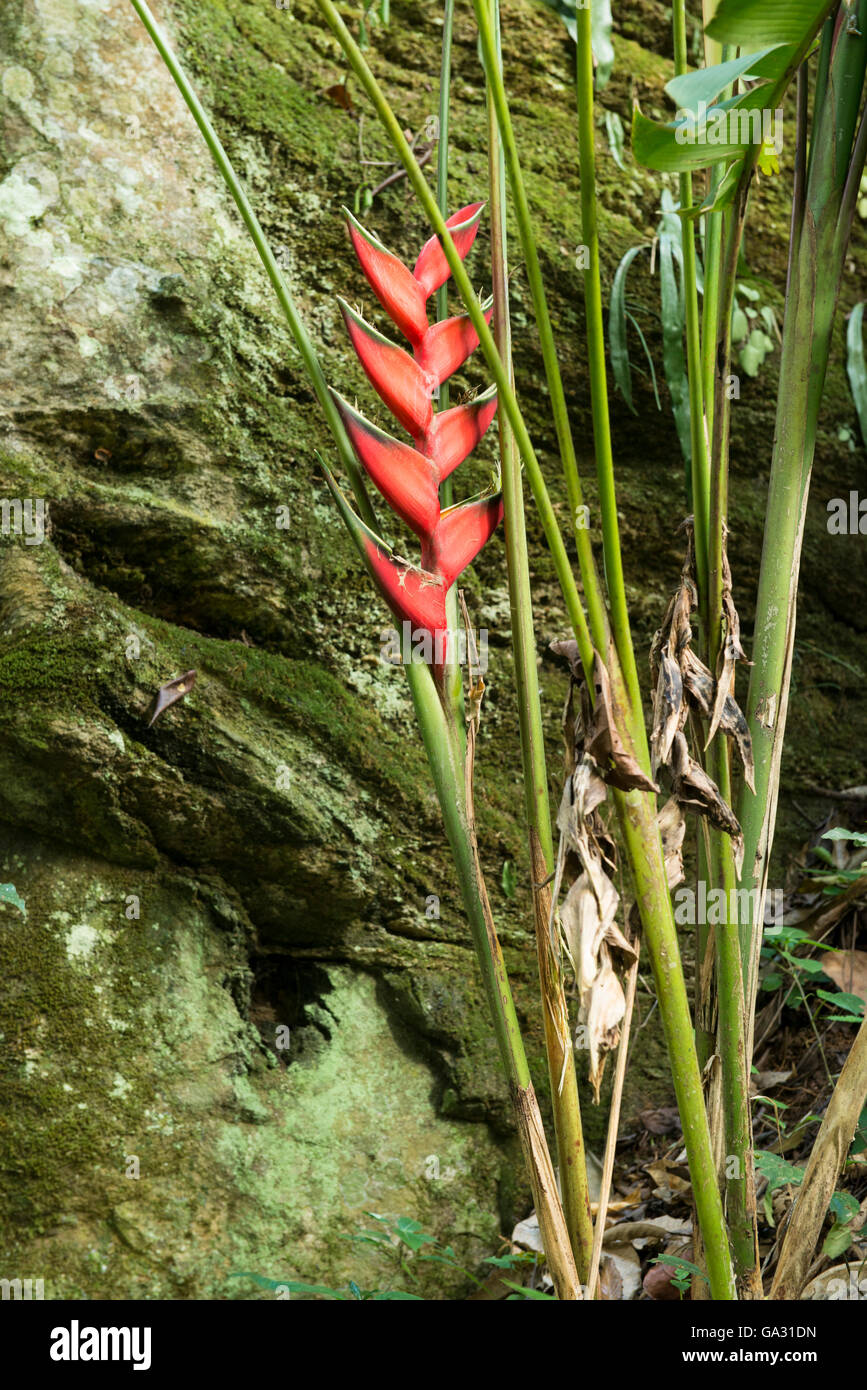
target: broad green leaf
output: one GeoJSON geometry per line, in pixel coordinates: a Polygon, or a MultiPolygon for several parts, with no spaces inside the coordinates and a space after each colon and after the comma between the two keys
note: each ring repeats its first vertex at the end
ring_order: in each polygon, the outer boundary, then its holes
{"type": "MultiPolygon", "coordinates": [[[[666,84],[665,90],[678,108],[695,112],[702,101],[709,108],[716,98],[735,80],[751,72],[757,62],[768,55],[781,52],[781,45],[774,45],[756,53],[749,54],[717,65],[676,76],[666,84]]],[[[781,62],[780,71],[784,71],[787,59],[777,60],[781,62]]],[[[784,52],[790,55],[794,50],[788,46],[784,52]]]]}
{"type": "Polygon", "coordinates": [[[860,1212],[860,1205],[857,1199],[851,1194],[847,1192],[834,1192],[829,1205],[829,1212],[839,1221],[851,1221],[860,1212]]]}
{"type": "Polygon", "coordinates": [[[821,1248],[823,1254],[832,1258],[838,1257],[845,1253],[853,1242],[854,1236],[851,1222],[835,1222],[825,1238],[821,1248]]]}
{"type": "Polygon", "coordinates": [[[13,884],[0,884],[0,903],[8,903],[17,908],[26,918],[26,909],[24,900],[18,894],[13,884]]]}
{"type": "Polygon", "coordinates": [[[865,1003],[863,998],[854,994],[841,991],[835,993],[819,988],[816,992],[819,998],[839,1009],[846,1010],[854,1020],[858,1021],[864,1015],[865,1003]]]}
{"type": "Polygon", "coordinates": [[[303,1282],[286,1279],[282,1280],[275,1280],[249,1272],[230,1273],[229,1278],[243,1278],[251,1280],[260,1287],[273,1291],[285,1289],[294,1292],[314,1294],[340,1301],[348,1301],[345,1295],[329,1286],[308,1284],[303,1282]]]}
{"type": "MultiPolygon", "coordinates": [[[[867,445],[867,365],[865,361],[862,324],[864,305],[863,301],[856,304],[849,318],[847,330],[847,371],[850,387],[858,418],[862,441],[867,445]]],[[[828,833],[822,838],[845,839],[850,838],[850,833],[839,828],[828,833]]]]}
{"type": "MultiPolygon", "coordinates": [[[[691,131],[687,120],[664,125],[651,121],[636,108],[633,113],[632,136],[633,157],[644,166],[658,171],[679,173],[703,168],[743,154],[751,140],[726,140],[718,144],[690,137],[700,134],[695,128],[691,131]]],[[[713,114],[714,108],[709,114],[708,134],[716,135],[722,130],[713,114]]],[[[720,119],[726,119],[727,113],[721,110],[720,119]]]]}
{"type": "Polygon", "coordinates": [[[833,7],[827,0],[722,0],[706,31],[707,35],[719,42],[754,48],[772,44],[803,44],[833,7]]]}
{"type": "MultiPolygon", "coordinates": [[[[841,827],[837,827],[824,833],[822,837],[824,839],[839,841],[850,842],[860,847],[867,847],[867,834],[860,832],[849,830],[841,827]]],[[[863,303],[855,307],[860,310],[863,310],[863,303]]],[[[853,317],[855,312],[853,309],[853,317]]]]}
{"type": "Polygon", "coordinates": [[[702,1279],[707,1283],[707,1277],[697,1265],[679,1256],[663,1254],[651,1260],[651,1264],[663,1264],[687,1271],[694,1276],[702,1279]]]}
{"type": "Polygon", "coordinates": [[[788,1184],[798,1185],[802,1182],[805,1170],[790,1163],[779,1155],[770,1152],[758,1151],[755,1155],[755,1167],[759,1172],[768,1178],[768,1193],[781,1186],[788,1184]]]}
{"type": "Polygon", "coordinates": [[[802,958],[792,957],[787,955],[786,957],[791,963],[795,967],[809,974],[819,974],[823,973],[823,967],[821,961],[816,960],[809,958],[802,958]]]}

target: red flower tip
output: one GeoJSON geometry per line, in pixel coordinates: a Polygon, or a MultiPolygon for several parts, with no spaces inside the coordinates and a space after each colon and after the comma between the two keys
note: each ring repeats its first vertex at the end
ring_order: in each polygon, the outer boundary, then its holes
{"type": "Polygon", "coordinates": [[[498,492],[465,502],[442,512],[438,524],[430,536],[422,544],[422,563],[425,568],[442,576],[447,590],[474,559],[490,538],[503,516],[502,494],[498,492]]]}
{"type": "Polygon", "coordinates": [[[400,259],[390,252],[358,222],[351,213],[345,210],[351,239],[365,276],[383,307],[406,338],[415,346],[420,342],[428,328],[426,296],[419,282],[400,259]]]}
{"type": "MultiPolygon", "coordinates": [[[[467,313],[438,322],[430,327],[416,353],[416,361],[428,378],[438,387],[462,365],[479,344],[479,338],[467,313]]],[[[490,302],[484,308],[486,322],[490,321],[493,312],[490,302]]]]}
{"type": "Polygon", "coordinates": [[[497,411],[497,388],[493,386],[469,403],[459,405],[434,415],[425,440],[425,450],[436,466],[440,481],[448,477],[459,464],[465,460],[477,445],[487,430],[497,411]]]}
{"type": "MultiPolygon", "coordinates": [[[[438,236],[434,235],[427,241],[420,254],[413,271],[414,277],[420,284],[427,298],[448,279],[451,272],[438,236]]],[[[465,258],[473,244],[477,234],[484,203],[480,202],[464,207],[447,219],[446,223],[461,259],[465,258]]]]}
{"type": "Polygon", "coordinates": [[[424,374],[413,358],[404,350],[383,337],[343,300],[339,299],[339,304],[353,345],[367,376],[387,407],[414,438],[421,438],[428,428],[433,414],[430,389],[424,374]]]}
{"type": "Polygon", "coordinates": [[[343,419],[357,458],[387,502],[407,525],[420,536],[428,535],[439,521],[438,474],[434,461],[379,429],[358,412],[338,393],[332,390],[332,395],[343,419]]]}
{"type": "Polygon", "coordinates": [[[441,576],[400,561],[369,537],[365,537],[365,544],[369,565],[386,602],[399,620],[410,620],[414,626],[433,632],[441,631],[447,627],[445,603],[446,586],[441,576]]]}

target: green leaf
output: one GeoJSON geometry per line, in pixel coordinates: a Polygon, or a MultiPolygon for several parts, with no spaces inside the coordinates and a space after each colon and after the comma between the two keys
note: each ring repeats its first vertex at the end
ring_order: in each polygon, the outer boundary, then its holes
{"type": "Polygon", "coordinates": [[[26,909],[24,900],[21,899],[13,884],[0,884],[0,903],[8,903],[17,908],[26,918],[26,909]]]}
{"type": "Polygon", "coordinates": [[[707,35],[719,42],[754,48],[771,44],[804,44],[833,6],[826,0],[722,0],[715,15],[706,28],[707,35]]]}
{"type": "Polygon", "coordinates": [[[860,1206],[858,1199],[848,1192],[834,1192],[829,1205],[829,1212],[839,1221],[851,1221],[859,1214],[860,1206]]]}
{"type": "Polygon", "coordinates": [[[615,54],[611,38],[612,28],[611,0],[591,0],[591,30],[593,55],[596,61],[595,81],[596,91],[600,90],[607,84],[614,66],[615,54]]]}
{"type": "Polygon", "coordinates": [[[816,992],[818,997],[838,1008],[847,1011],[853,1021],[859,1022],[863,1016],[866,1002],[859,996],[842,991],[833,993],[819,988],[816,992]]]}
{"type": "Polygon", "coordinates": [[[758,1172],[767,1177],[768,1181],[767,1193],[787,1184],[798,1185],[802,1182],[805,1170],[790,1163],[777,1154],[758,1150],[755,1154],[755,1166],[758,1172]]]}
{"type": "Polygon", "coordinates": [[[604,121],[607,139],[612,156],[617,167],[623,172],[627,172],[623,157],[624,153],[624,132],[622,122],[618,114],[607,109],[604,113],[604,121]]]}
{"type": "Polygon", "coordinates": [[[714,107],[709,114],[708,132],[691,131],[686,120],[662,125],[648,119],[636,108],[633,113],[632,136],[632,148],[634,157],[638,163],[657,171],[678,173],[705,168],[736,156],[741,156],[752,142],[746,139],[733,141],[728,137],[720,143],[711,143],[705,139],[690,138],[691,134],[716,134],[719,119],[725,119],[725,113],[714,107]]]}
{"type": "Polygon", "coordinates": [[[682,285],[682,229],[670,191],[664,189],[662,195],[662,220],[659,230],[659,252],[661,307],[663,339],[663,363],[682,454],[688,462],[691,457],[691,442],[689,388],[684,344],[685,322],[685,301],[682,285]],[[681,267],[681,286],[677,281],[675,262],[681,267]]]}
{"type": "MultiPolygon", "coordinates": [[[[719,64],[676,76],[666,84],[665,90],[678,108],[697,112],[701,101],[709,108],[716,98],[739,77],[749,74],[757,62],[768,55],[781,52],[781,45],[773,45],[757,53],[753,53],[719,64]]],[[[788,59],[784,55],[780,61],[780,72],[784,70],[788,59]]],[[[794,50],[790,47],[785,49],[785,55],[791,55],[794,50]]]]}
{"type": "Polygon", "coordinates": [[[692,1276],[700,1278],[707,1282],[707,1277],[699,1267],[693,1263],[679,1256],[663,1254],[650,1261],[651,1264],[663,1264],[677,1268],[680,1271],[688,1271],[692,1276]]]}
{"type": "Polygon", "coordinates": [[[617,268],[612,288],[609,309],[609,345],[613,375],[616,383],[632,413],[637,414],[633,401],[631,376],[627,340],[627,321],[625,301],[626,277],[630,266],[643,247],[637,246],[627,251],[617,268]]]}
{"type": "Polygon", "coordinates": [[[503,865],[501,884],[504,895],[509,899],[514,899],[517,885],[517,874],[514,862],[510,860],[506,860],[503,865]]]}
{"type": "Polygon", "coordinates": [[[853,1242],[854,1236],[851,1223],[835,1222],[825,1238],[821,1248],[823,1254],[833,1258],[838,1257],[846,1252],[853,1242]]]}
{"type": "Polygon", "coordinates": [[[398,1219],[394,1227],[394,1232],[398,1239],[412,1251],[417,1251],[430,1242],[436,1244],[436,1238],[424,1232],[419,1222],[409,1218],[402,1217],[398,1219]]]}
{"type": "Polygon", "coordinates": [[[792,966],[806,973],[816,975],[823,973],[823,967],[821,961],[803,957],[794,957],[784,953],[792,966]]]}
{"type": "MultiPolygon", "coordinates": [[[[849,830],[842,827],[837,827],[824,833],[822,838],[837,841],[850,842],[859,847],[867,847],[867,833],[849,830]]],[[[863,304],[859,304],[855,309],[863,309],[863,304]]],[[[853,316],[855,312],[853,309],[853,316]]]]}
{"type": "Polygon", "coordinates": [[[557,1301],[553,1295],[546,1294],[543,1291],[526,1287],[508,1280],[501,1281],[508,1287],[516,1291],[519,1296],[523,1299],[551,1301],[557,1301]]]}
{"type": "Polygon", "coordinates": [[[287,1289],[291,1292],[298,1292],[318,1295],[340,1301],[348,1301],[345,1295],[329,1286],[308,1284],[303,1282],[291,1280],[274,1280],[249,1272],[230,1273],[229,1278],[243,1278],[251,1280],[260,1287],[273,1291],[280,1289],[287,1289]]]}

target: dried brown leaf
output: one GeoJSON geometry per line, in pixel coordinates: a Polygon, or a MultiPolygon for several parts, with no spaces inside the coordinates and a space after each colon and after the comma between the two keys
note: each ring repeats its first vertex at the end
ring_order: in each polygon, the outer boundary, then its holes
{"type": "Polygon", "coordinates": [[[670,642],[666,642],[660,650],[658,673],[654,702],[651,738],[651,765],[654,776],[659,765],[668,763],[673,740],[682,723],[681,717],[683,708],[683,683],[680,666],[671,654],[670,642]]]}
{"type": "Polygon", "coordinates": [[[150,714],[148,722],[148,728],[152,726],[165,711],[188,694],[195,684],[197,674],[195,670],[190,670],[183,675],[161,686],[146,712],[150,714]]]}
{"type": "Polygon", "coordinates": [[[824,953],[820,958],[824,972],[841,990],[867,1000],[867,952],[860,950],[842,950],[824,953]]]}
{"type": "Polygon", "coordinates": [[[684,880],[682,849],[686,831],[686,822],[676,799],[672,796],[657,814],[657,821],[661,835],[668,887],[670,891],[684,880]]]}
{"type": "Polygon", "coordinates": [[[703,815],[715,826],[729,834],[735,842],[742,839],[740,824],[731,809],[722,798],[716,785],[695,760],[690,757],[686,740],[681,732],[675,736],[672,752],[673,791],[680,804],[695,814],[703,815]]]}
{"type": "Polygon", "coordinates": [[[605,782],[621,790],[641,789],[658,793],[659,788],[642,770],[633,752],[627,749],[619,732],[608,672],[600,656],[596,652],[594,664],[594,679],[595,701],[593,710],[585,722],[585,751],[593,757],[605,782]]]}

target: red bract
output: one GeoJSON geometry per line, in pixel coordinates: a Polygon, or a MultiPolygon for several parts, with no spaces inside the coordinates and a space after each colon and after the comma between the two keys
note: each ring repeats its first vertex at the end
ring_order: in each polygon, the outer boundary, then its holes
{"type": "MultiPolygon", "coordinates": [[[[497,407],[495,387],[470,402],[436,414],[431,401],[438,388],[478,347],[478,337],[467,314],[428,324],[427,299],[450,277],[448,262],[436,235],[426,243],[412,271],[347,213],[350,236],[363,270],[379,302],[410,344],[412,354],[383,337],[343,300],[339,301],[351,340],[369,380],[389,410],[412,437],[413,445],[402,442],[374,426],[337,393],[333,393],[358,461],[394,511],[421,539],[421,569],[401,561],[365,528],[363,546],[372,575],[395,616],[430,634],[436,675],[441,679],[446,639],[446,592],[488,540],[502,517],[502,494],[487,494],[440,512],[438,486],[469,455],[489,426],[497,407]]],[[[446,222],[459,254],[463,259],[475,240],[483,203],[463,207],[446,222]]],[[[485,305],[485,318],[490,321],[491,307],[485,305]]]]}

